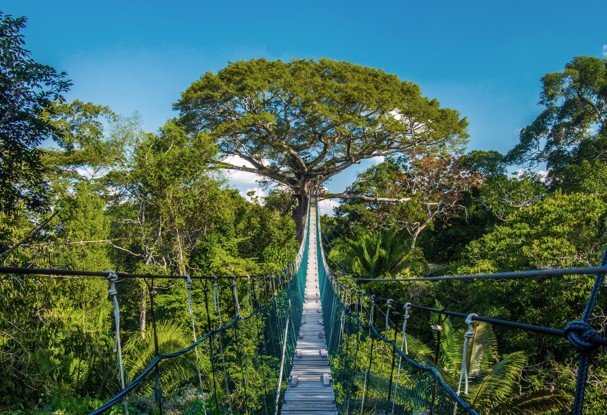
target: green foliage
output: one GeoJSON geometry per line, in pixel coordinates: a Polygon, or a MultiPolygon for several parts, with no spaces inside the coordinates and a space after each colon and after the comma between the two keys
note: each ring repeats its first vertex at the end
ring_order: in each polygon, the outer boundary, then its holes
{"type": "Polygon", "coordinates": [[[571,191],[579,191],[577,184],[596,179],[587,168],[582,170],[575,167],[583,162],[596,163],[598,171],[604,171],[607,160],[606,146],[607,138],[607,60],[594,57],[578,56],[566,65],[563,72],[549,73],[542,78],[543,90],[540,101],[545,108],[532,124],[522,130],[519,143],[507,154],[510,161],[530,164],[546,162],[553,187],[571,191]],[[579,176],[583,172],[587,174],[579,176]]]}
{"type": "Polygon", "coordinates": [[[473,150],[460,158],[460,162],[465,169],[473,173],[479,174],[485,178],[497,178],[506,175],[506,164],[504,155],[496,151],[492,150],[488,151],[473,150]]]}
{"type": "Polygon", "coordinates": [[[508,269],[550,268],[578,266],[589,266],[597,263],[603,245],[596,243],[605,237],[605,206],[597,196],[580,194],[563,195],[557,193],[532,206],[521,209],[510,215],[504,225],[495,226],[494,230],[469,246],[467,256],[478,267],[490,272],[508,269]]]}
{"type": "MultiPolygon", "coordinates": [[[[593,195],[573,194],[569,195],[555,194],[530,207],[524,208],[510,215],[504,223],[499,225],[480,239],[471,243],[466,250],[464,259],[454,273],[481,273],[523,269],[589,266],[597,264],[605,243],[605,205],[600,199],[593,195]]],[[[439,297],[448,297],[453,305],[459,309],[472,310],[477,313],[511,320],[561,328],[568,322],[581,314],[593,280],[580,276],[547,279],[514,280],[503,282],[475,281],[467,285],[446,283],[437,285],[436,292],[439,297]]],[[[525,349],[532,359],[543,359],[547,356],[562,359],[571,350],[565,342],[557,341],[550,344],[540,341],[522,332],[507,332],[499,330],[500,343],[509,351],[525,349]]]]}
{"type": "MultiPolygon", "coordinates": [[[[567,409],[571,401],[562,392],[544,387],[535,389],[522,382],[521,374],[527,361],[526,354],[520,350],[498,358],[498,347],[497,339],[490,325],[482,322],[476,322],[473,328],[473,335],[468,341],[468,351],[467,358],[469,378],[469,393],[461,396],[482,414],[509,414],[518,413],[541,414],[567,409]]],[[[458,386],[462,363],[464,339],[464,329],[455,329],[449,317],[440,317],[433,314],[431,318],[434,327],[440,327],[439,363],[437,367],[444,380],[455,390],[459,390],[458,386]]],[[[413,356],[429,365],[433,365],[435,361],[434,348],[424,344],[409,336],[409,349],[413,356]]],[[[438,330],[434,330],[436,342],[439,338],[438,330]]],[[[438,303],[436,308],[443,308],[438,303]]]]}
{"type": "Polygon", "coordinates": [[[399,239],[396,228],[392,228],[378,234],[365,234],[355,240],[349,239],[340,240],[328,255],[330,259],[345,267],[345,272],[349,275],[359,278],[389,278],[397,276],[406,269],[415,274],[425,271],[426,265],[420,250],[412,249],[407,242],[399,239]]]}
{"type": "Polygon", "coordinates": [[[109,311],[111,306],[100,293],[101,287],[98,280],[52,281],[32,277],[20,278],[4,275],[0,281],[0,309],[4,310],[0,315],[0,330],[2,337],[0,344],[0,358],[3,369],[2,398],[0,407],[10,407],[18,403],[25,406],[36,405],[43,396],[61,395],[66,397],[74,395],[106,397],[115,390],[116,383],[110,373],[114,371],[113,341],[110,336],[109,311]]]}
{"type": "MultiPolygon", "coordinates": [[[[7,264],[90,270],[114,269],[139,272],[243,274],[275,271],[291,261],[297,246],[293,222],[272,209],[246,202],[236,191],[225,188],[203,161],[214,155],[214,147],[204,134],[190,135],[171,122],[157,135],[142,135],[128,129],[137,127],[128,120],[116,119],[106,108],[76,102],[50,107],[47,115],[64,134],[60,149],[46,150],[44,155],[54,214],[39,215],[29,210],[0,217],[4,258],[7,264]],[[82,166],[90,173],[80,174],[82,166]],[[107,127],[113,136],[107,138],[107,127]]],[[[69,279],[21,278],[4,276],[0,288],[0,333],[0,359],[5,371],[0,408],[24,408],[47,407],[58,411],[81,412],[78,405],[90,405],[83,397],[107,398],[118,390],[118,376],[112,338],[111,304],[107,299],[107,282],[101,279],[69,279]]],[[[145,332],[149,342],[151,330],[147,287],[133,279],[120,284],[123,339],[128,339],[124,357],[137,370],[151,361],[152,355],[130,345],[145,332]]],[[[189,326],[183,284],[155,284],[162,295],[157,298],[156,317],[176,330],[167,352],[191,343],[191,336],[182,330],[189,326]]],[[[178,364],[174,370],[166,364],[166,386],[175,390],[196,377],[192,365],[178,364]]],[[[201,285],[197,286],[197,320],[206,322],[201,285]]],[[[224,288],[220,300],[223,307],[231,306],[231,292],[224,288]]],[[[208,360],[202,363],[206,378],[210,376],[208,360]]],[[[260,390],[263,378],[250,375],[251,383],[255,378],[260,390]]]]}
{"type": "MultiPolygon", "coordinates": [[[[131,381],[144,370],[156,355],[154,336],[150,333],[144,338],[137,336],[132,336],[124,345],[125,367],[131,381]]],[[[180,386],[195,378],[196,374],[195,360],[190,359],[191,355],[163,361],[160,365],[161,381],[164,392],[170,395],[174,391],[180,386]]],[[[191,336],[187,336],[185,332],[177,325],[173,323],[159,322],[156,329],[158,341],[158,353],[169,353],[183,349],[191,343],[191,336]]],[[[152,392],[154,386],[153,377],[149,376],[149,381],[145,382],[138,389],[139,393],[144,394],[152,392]]]]}
{"type": "Polygon", "coordinates": [[[40,112],[53,101],[62,98],[62,94],[68,90],[70,85],[65,73],[58,73],[54,68],[35,62],[25,48],[24,36],[20,33],[25,27],[26,18],[22,17],[15,18],[0,12],[0,155],[0,213],[4,214],[16,211],[24,205],[33,209],[43,209],[45,199],[46,184],[42,175],[43,167],[40,161],[40,153],[37,147],[41,142],[52,135],[53,130],[50,124],[39,117],[40,112]]]}
{"type": "Polygon", "coordinates": [[[105,131],[107,127],[118,122],[119,117],[107,107],[76,100],[70,103],[55,101],[43,110],[40,117],[52,126],[57,143],[65,152],[55,152],[55,157],[59,159],[62,165],[79,166],[90,166],[96,169],[112,165],[113,161],[120,156],[126,143],[116,137],[105,138],[105,131]]]}
{"type": "Polygon", "coordinates": [[[463,207],[461,203],[465,194],[478,180],[478,175],[463,170],[456,155],[421,154],[412,159],[390,159],[371,168],[359,175],[355,183],[348,189],[348,193],[365,196],[365,199],[345,199],[336,211],[338,225],[335,230],[351,238],[356,238],[367,230],[376,232],[382,229],[394,228],[406,235],[412,249],[416,247],[418,238],[438,222],[447,222],[452,218],[458,216],[463,207]]]}

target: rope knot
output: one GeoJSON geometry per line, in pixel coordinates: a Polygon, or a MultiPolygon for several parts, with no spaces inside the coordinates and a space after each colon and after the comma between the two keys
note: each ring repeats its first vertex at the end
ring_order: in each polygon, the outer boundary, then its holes
{"type": "Polygon", "coordinates": [[[104,271],[107,273],[106,278],[109,282],[116,282],[118,279],[118,275],[112,270],[107,270],[109,271],[104,271]]]}
{"type": "Polygon", "coordinates": [[[117,296],[118,292],[116,288],[116,284],[115,284],[118,279],[118,278],[117,274],[113,271],[106,271],[107,273],[106,278],[108,281],[109,286],[108,290],[108,294],[111,296],[117,296]]]}
{"type": "Polygon", "coordinates": [[[596,340],[596,331],[586,322],[579,320],[575,320],[568,323],[567,324],[564,329],[565,335],[571,344],[580,352],[587,352],[592,350],[597,347],[599,343],[596,340]]]}
{"type": "Polygon", "coordinates": [[[474,337],[473,322],[475,317],[479,316],[475,313],[471,313],[466,317],[465,321],[467,325],[468,323],[468,329],[465,334],[465,338],[470,339],[474,337]]]}

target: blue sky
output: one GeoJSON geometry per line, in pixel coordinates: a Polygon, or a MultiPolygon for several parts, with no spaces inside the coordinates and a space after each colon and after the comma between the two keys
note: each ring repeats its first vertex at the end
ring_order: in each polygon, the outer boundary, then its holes
{"type": "MultiPolygon", "coordinates": [[[[4,0],[2,12],[16,16],[27,16],[26,43],[36,60],[68,73],[74,84],[68,97],[104,104],[124,115],[140,113],[145,130],[154,131],[173,115],[171,105],[190,84],[205,72],[218,70],[231,61],[261,57],[270,59],[315,58],[325,57],[383,69],[420,85],[425,96],[438,99],[443,106],[457,109],[469,119],[470,149],[507,151],[517,142],[519,129],[531,122],[539,112],[540,79],[545,73],[559,71],[576,55],[601,56],[607,43],[607,0],[537,0],[483,1],[469,0],[387,1],[372,3],[368,1],[231,1],[227,2],[134,0],[77,1],[73,0],[4,0]]],[[[330,190],[341,190],[354,177],[352,170],[329,184],[330,190]]]]}

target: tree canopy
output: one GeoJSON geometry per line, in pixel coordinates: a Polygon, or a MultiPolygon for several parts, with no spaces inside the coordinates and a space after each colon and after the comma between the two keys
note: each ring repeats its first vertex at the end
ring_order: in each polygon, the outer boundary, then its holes
{"type": "Polygon", "coordinates": [[[235,155],[244,161],[240,165],[217,161],[221,167],[255,173],[288,187],[298,199],[299,207],[296,217],[299,227],[303,222],[308,195],[323,182],[361,160],[396,153],[410,156],[431,150],[440,153],[462,144],[467,136],[466,131],[467,121],[455,110],[441,108],[438,101],[423,97],[418,86],[381,70],[327,59],[313,60],[304,59],[287,62],[256,59],[231,63],[216,74],[206,73],[183,93],[180,101],[175,104],[181,115],[180,121],[189,132],[207,132],[214,138],[222,156],[235,155]]]}
{"type": "Polygon", "coordinates": [[[37,147],[43,140],[52,136],[53,130],[49,123],[39,117],[40,111],[54,100],[59,99],[68,89],[70,85],[65,73],[59,73],[52,67],[38,63],[32,59],[29,51],[24,48],[24,38],[20,31],[25,28],[25,17],[14,18],[0,12],[0,190],[0,213],[14,211],[21,202],[31,207],[41,208],[44,203],[45,184],[41,177],[42,165],[37,147]]]}
{"type": "Polygon", "coordinates": [[[520,141],[509,153],[507,157],[510,161],[527,164],[546,163],[551,178],[557,186],[568,183],[570,188],[575,189],[587,178],[593,176],[592,171],[600,171],[603,176],[606,170],[607,156],[607,59],[579,55],[566,65],[564,71],[546,74],[542,79],[543,89],[539,103],[546,107],[535,120],[521,131],[520,141]],[[580,179],[572,181],[572,176],[580,179]]]}

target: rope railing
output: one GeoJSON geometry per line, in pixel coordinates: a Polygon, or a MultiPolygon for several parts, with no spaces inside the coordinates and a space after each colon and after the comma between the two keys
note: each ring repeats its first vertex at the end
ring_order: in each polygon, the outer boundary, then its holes
{"type": "MultiPolygon", "coordinates": [[[[319,241],[319,277],[322,282],[321,294],[323,303],[323,310],[332,310],[324,316],[329,338],[336,339],[328,345],[332,360],[332,369],[337,377],[338,404],[341,412],[349,413],[379,410],[383,413],[432,413],[466,413],[473,414],[477,413],[457,392],[443,380],[435,367],[423,365],[407,356],[406,327],[410,309],[416,309],[445,317],[449,316],[464,319],[469,327],[464,345],[466,352],[471,324],[476,321],[518,330],[565,338],[578,353],[579,358],[576,387],[571,414],[579,415],[583,414],[584,394],[591,352],[600,346],[607,346],[607,339],[589,324],[607,269],[607,248],[599,265],[594,267],[585,267],[504,272],[489,274],[452,275],[415,278],[352,278],[358,282],[422,282],[492,280],[496,282],[541,278],[556,278],[573,275],[595,280],[582,315],[579,319],[569,321],[564,327],[551,327],[432,307],[370,295],[356,287],[346,285],[330,272],[319,241]],[[369,310],[377,310],[380,303],[386,303],[385,324],[386,328],[383,334],[377,327],[369,310]],[[399,313],[393,312],[396,322],[390,319],[391,309],[402,309],[405,317],[402,326],[400,347],[396,344],[399,313]],[[393,340],[387,337],[391,326],[394,330],[393,340]],[[374,343],[377,339],[384,343],[384,350],[374,343]],[[431,391],[420,386],[420,382],[431,385],[431,391]],[[396,380],[393,376],[395,364],[398,368],[396,380]],[[405,373],[408,381],[403,381],[401,370],[405,373]]],[[[437,332],[435,362],[439,363],[440,324],[435,325],[437,332]]],[[[464,380],[467,388],[468,375],[463,366],[459,381],[464,380]]]]}
{"type": "MultiPolygon", "coordinates": [[[[35,275],[53,277],[51,276],[62,277],[107,277],[110,272],[114,274],[121,279],[141,279],[146,278],[175,280],[189,278],[193,280],[237,279],[261,278],[268,275],[266,274],[223,275],[191,275],[139,273],[133,273],[109,271],[89,271],[51,268],[37,268],[0,266],[0,274],[35,275]]],[[[298,255],[296,260],[288,267],[284,270],[295,267],[301,259],[301,255],[298,255]]]]}
{"type": "MultiPolygon", "coordinates": [[[[117,409],[118,413],[129,413],[129,409],[136,409],[138,413],[152,410],[152,408],[137,408],[138,401],[151,394],[159,414],[164,413],[164,406],[174,392],[186,385],[196,389],[198,398],[191,403],[199,406],[197,413],[211,414],[230,413],[273,413],[275,402],[282,403],[293,359],[300,323],[307,265],[307,242],[309,226],[305,226],[304,240],[292,263],[281,271],[269,274],[227,276],[165,275],[126,273],[110,271],[95,271],[10,267],[0,267],[0,273],[17,280],[22,276],[36,276],[54,278],[101,277],[108,280],[110,297],[113,307],[115,346],[120,390],[90,414],[103,414],[121,403],[125,407],[117,409]],[[153,358],[129,381],[129,364],[136,356],[125,359],[124,339],[125,335],[119,302],[121,284],[132,280],[144,281],[149,307],[147,311],[152,325],[153,358]],[[189,326],[192,343],[177,350],[160,342],[162,328],[157,325],[162,297],[179,285],[173,281],[184,280],[187,318],[183,318],[184,336],[189,326]],[[195,319],[206,314],[206,333],[198,337],[199,327],[205,326],[195,319]],[[279,380],[279,369],[281,358],[285,363],[279,380]]],[[[131,339],[139,334],[130,332],[131,339]]]]}

